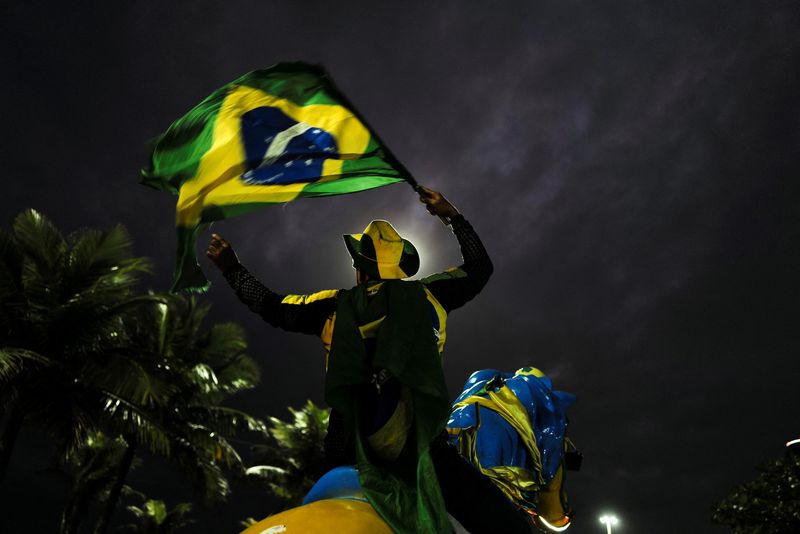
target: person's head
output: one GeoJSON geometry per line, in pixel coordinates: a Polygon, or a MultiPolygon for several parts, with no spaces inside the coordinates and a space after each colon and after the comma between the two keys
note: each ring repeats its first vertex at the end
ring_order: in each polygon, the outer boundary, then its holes
{"type": "Polygon", "coordinates": [[[373,220],[365,229],[363,233],[344,235],[345,243],[353,260],[353,266],[356,270],[356,277],[357,283],[364,283],[369,280],[385,280],[406,278],[415,275],[419,268],[419,257],[416,249],[410,241],[403,239],[389,222],[382,220],[373,220]]]}

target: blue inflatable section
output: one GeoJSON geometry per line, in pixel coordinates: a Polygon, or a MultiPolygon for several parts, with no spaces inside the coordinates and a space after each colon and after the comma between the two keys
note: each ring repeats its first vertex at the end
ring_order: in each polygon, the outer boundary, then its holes
{"type": "MultiPolygon", "coordinates": [[[[529,470],[533,469],[526,450],[517,433],[499,414],[490,410],[481,410],[480,415],[481,427],[477,435],[476,448],[481,465],[488,468],[500,465],[521,467],[529,470]]],[[[473,410],[478,408],[472,405],[473,410]]]]}
{"type": "MultiPolygon", "coordinates": [[[[456,400],[457,403],[473,395],[487,396],[486,388],[507,386],[515,395],[527,412],[532,425],[535,438],[542,457],[543,477],[547,482],[554,477],[562,459],[566,426],[566,410],[576,401],[573,394],[553,390],[551,381],[545,377],[538,377],[522,369],[516,372],[502,372],[491,368],[473,373],[465,384],[463,391],[456,400]]],[[[529,459],[515,430],[501,417],[491,410],[481,408],[479,415],[477,405],[467,405],[453,411],[447,426],[451,428],[473,428],[481,421],[477,434],[476,448],[480,464],[486,468],[501,465],[530,468],[529,459]]],[[[458,438],[451,435],[451,439],[454,443],[458,438]]]]}
{"type": "Polygon", "coordinates": [[[366,501],[358,477],[358,473],[354,466],[340,466],[329,471],[319,479],[305,497],[302,503],[304,505],[317,501],[328,499],[349,499],[366,501]]]}

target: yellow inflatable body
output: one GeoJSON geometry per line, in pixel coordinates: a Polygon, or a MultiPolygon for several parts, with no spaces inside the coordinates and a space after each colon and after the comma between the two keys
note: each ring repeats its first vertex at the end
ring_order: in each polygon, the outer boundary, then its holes
{"type": "Polygon", "coordinates": [[[297,507],[269,517],[247,528],[242,534],[278,534],[282,533],[291,534],[329,534],[333,533],[362,534],[392,534],[392,530],[388,526],[375,511],[369,503],[363,501],[350,499],[326,499],[297,507]]]}

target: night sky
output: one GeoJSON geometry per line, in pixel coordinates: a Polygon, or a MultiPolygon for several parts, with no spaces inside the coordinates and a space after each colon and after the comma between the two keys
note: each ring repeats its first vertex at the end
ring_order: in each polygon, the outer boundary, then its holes
{"type": "MultiPolygon", "coordinates": [[[[212,91],[245,72],[297,59],[323,65],[396,155],[421,183],[442,191],[474,225],[494,260],[495,274],[479,297],[450,316],[444,369],[453,398],[472,370],[536,365],[579,400],[570,413],[572,438],[585,455],[584,469],[567,480],[577,534],[604,532],[596,517],[609,509],[621,517],[620,533],[724,533],[710,523],[710,507],[737,484],[754,477],[756,465],[781,455],[785,440],[800,436],[800,374],[797,327],[800,316],[800,181],[796,170],[800,143],[800,3],[793,1],[392,2],[96,2],[91,6],[16,0],[3,5],[0,38],[3,186],[0,219],[5,229],[23,208],[38,208],[65,231],[123,223],[132,233],[137,254],[153,258],[157,269],[145,287],[168,289],[175,254],[174,197],[139,185],[139,170],[147,161],[146,143],[212,91]]],[[[425,211],[410,188],[402,184],[351,196],[302,200],[213,225],[232,243],[244,264],[274,291],[298,293],[351,286],[355,279],[341,234],[361,231],[372,218],[387,218],[420,249],[423,276],[460,263],[458,246],[448,229],[425,211]]],[[[323,400],[323,350],[315,338],[273,330],[242,306],[206,258],[200,261],[212,281],[213,320],[241,322],[263,373],[262,385],[233,402],[257,415],[287,416],[285,406],[323,400]]],[[[5,532],[54,532],[62,496],[43,472],[46,446],[32,428],[17,447],[1,496],[5,532]]],[[[238,520],[270,511],[263,494],[242,488],[231,503],[207,512],[191,532],[236,532],[238,520]]],[[[183,497],[180,479],[165,467],[162,474],[142,469],[131,474],[130,484],[172,504],[183,497]]]]}

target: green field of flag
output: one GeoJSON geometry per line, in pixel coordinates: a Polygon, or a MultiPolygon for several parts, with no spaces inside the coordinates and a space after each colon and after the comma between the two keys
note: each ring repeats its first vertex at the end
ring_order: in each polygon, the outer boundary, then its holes
{"type": "Polygon", "coordinates": [[[285,203],[299,198],[346,194],[406,181],[415,182],[348,102],[321,67],[302,63],[282,63],[270,68],[251,72],[217,90],[177,121],[155,140],[149,167],[143,171],[143,184],[178,195],[176,218],[178,237],[178,254],[172,290],[205,290],[209,284],[196,260],[195,242],[200,232],[214,221],[250,212],[266,204],[285,203]]]}

